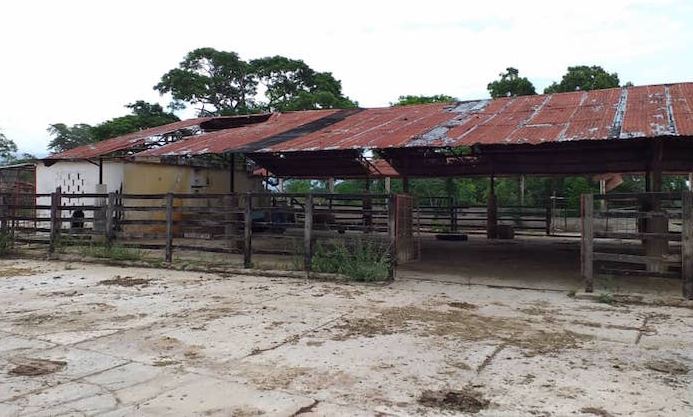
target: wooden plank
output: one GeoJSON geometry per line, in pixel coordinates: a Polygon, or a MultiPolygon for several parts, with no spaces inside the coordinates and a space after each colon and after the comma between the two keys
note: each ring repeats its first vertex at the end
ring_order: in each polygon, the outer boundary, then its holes
{"type": "Polygon", "coordinates": [[[114,213],[116,198],[115,193],[112,192],[108,194],[105,215],[105,234],[106,244],[109,245],[113,242],[115,228],[114,227],[114,213]]]}
{"type": "Polygon", "coordinates": [[[671,254],[660,256],[634,255],[628,254],[600,252],[593,252],[593,260],[598,261],[618,262],[651,265],[662,265],[677,264],[681,262],[682,257],[678,254],[671,254]]]}
{"type": "Polygon", "coordinates": [[[245,198],[244,219],[244,268],[252,268],[252,195],[249,193],[247,193],[245,198]]]}
{"type": "Polygon", "coordinates": [[[594,203],[592,194],[583,194],[581,197],[581,274],[585,284],[585,292],[593,292],[594,288],[593,253],[593,221],[594,203]]]}
{"type": "Polygon", "coordinates": [[[168,193],[166,196],[166,231],[165,254],[165,262],[172,262],[173,240],[173,199],[174,197],[172,193],[168,193]]]}
{"type": "Polygon", "coordinates": [[[684,191],[682,197],[682,216],[683,220],[682,229],[682,243],[681,247],[683,292],[683,296],[687,299],[693,299],[693,192],[689,191],[684,191]]]}
{"type": "Polygon", "coordinates": [[[677,233],[650,233],[628,232],[595,232],[594,236],[598,238],[615,239],[626,239],[639,240],[651,238],[662,239],[666,239],[670,241],[681,241],[681,234],[677,233]]]}
{"type": "Polygon", "coordinates": [[[609,275],[617,277],[622,276],[652,277],[661,278],[665,278],[680,279],[680,274],[676,272],[656,272],[644,270],[624,269],[603,267],[598,270],[599,274],[609,275]]]}
{"type": "Polygon", "coordinates": [[[397,262],[397,237],[396,230],[397,200],[397,196],[393,195],[389,198],[388,211],[388,225],[389,251],[388,278],[394,281],[397,262]]]}
{"type": "Polygon", "coordinates": [[[313,230],[313,194],[308,194],[305,199],[304,208],[305,217],[304,222],[304,269],[306,273],[310,273],[312,266],[313,244],[312,246],[313,230]]]}
{"type": "Polygon", "coordinates": [[[50,223],[51,227],[49,249],[48,248],[49,254],[54,253],[60,236],[60,230],[62,222],[60,221],[62,213],[60,209],[61,201],[61,188],[57,187],[55,192],[51,194],[51,200],[50,223]]]}

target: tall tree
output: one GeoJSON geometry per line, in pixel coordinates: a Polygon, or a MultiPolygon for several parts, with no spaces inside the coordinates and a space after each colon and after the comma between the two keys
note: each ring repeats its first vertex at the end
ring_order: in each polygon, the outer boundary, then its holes
{"type": "Polygon", "coordinates": [[[328,72],[316,72],[302,61],[279,56],[261,58],[245,62],[234,52],[218,51],[212,48],[201,48],[190,52],[178,67],[164,74],[161,80],[154,88],[162,94],[169,93],[179,103],[188,103],[196,107],[199,115],[243,114],[264,111],[285,111],[330,108],[352,108],[358,105],[342,94],[341,82],[328,72]],[[258,93],[258,84],[263,85],[262,94],[258,93]]]}
{"type": "Polygon", "coordinates": [[[554,82],[544,90],[544,93],[570,92],[580,90],[586,91],[600,89],[619,87],[620,81],[617,73],[609,73],[600,66],[576,66],[568,67],[567,72],[562,78],[559,83],[554,82]]]}
{"type": "Polygon", "coordinates": [[[8,138],[0,131],[0,164],[4,165],[14,161],[15,154],[18,150],[17,146],[14,141],[8,138]]]}
{"type": "Polygon", "coordinates": [[[341,82],[335,79],[330,72],[316,72],[301,60],[295,60],[280,56],[273,56],[252,60],[250,64],[258,80],[265,88],[266,102],[258,101],[264,109],[272,111],[285,111],[330,108],[351,108],[356,107],[356,103],[343,95],[341,89],[341,82]]]}
{"type": "Polygon", "coordinates": [[[161,105],[149,103],[142,100],[124,106],[131,110],[131,114],[111,119],[94,126],[86,124],[77,124],[70,126],[63,123],[49,125],[48,132],[53,136],[47,148],[53,152],[62,152],[73,148],[144,129],[179,121],[179,118],[172,113],[166,112],[161,105]]]}
{"type": "Polygon", "coordinates": [[[492,82],[487,85],[487,88],[491,97],[495,99],[496,98],[511,96],[533,95],[537,93],[534,86],[526,77],[520,77],[518,68],[508,67],[504,73],[499,74],[500,79],[492,82]]]}
{"type": "Polygon", "coordinates": [[[442,94],[429,96],[421,95],[405,95],[399,96],[398,101],[390,104],[393,106],[400,106],[413,105],[435,103],[439,103],[454,102],[458,100],[456,98],[451,96],[442,94]]]}
{"type": "Polygon", "coordinates": [[[161,81],[153,88],[162,94],[171,93],[174,100],[186,102],[196,106],[200,115],[231,114],[240,114],[247,113],[253,110],[254,106],[253,98],[256,93],[257,81],[254,76],[251,65],[242,59],[234,52],[218,51],[212,48],[200,48],[189,52],[177,68],[172,69],[162,76],[161,81]]]}
{"type": "Polygon", "coordinates": [[[52,137],[48,145],[48,149],[53,152],[61,152],[80,146],[96,142],[92,134],[92,126],[85,124],[77,124],[70,126],[63,123],[58,123],[54,124],[51,124],[47,130],[52,137]]]}
{"type": "Polygon", "coordinates": [[[132,110],[132,114],[112,119],[95,126],[91,130],[91,134],[94,141],[98,141],[122,135],[140,130],[175,122],[181,120],[172,113],[166,113],[161,105],[148,103],[144,101],[140,100],[124,106],[132,110]]]}

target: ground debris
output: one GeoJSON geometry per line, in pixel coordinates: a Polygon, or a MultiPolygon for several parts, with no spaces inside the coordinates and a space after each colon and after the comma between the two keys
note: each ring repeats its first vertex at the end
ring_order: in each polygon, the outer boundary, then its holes
{"type": "Polygon", "coordinates": [[[473,310],[478,308],[478,306],[477,305],[465,302],[451,302],[447,304],[451,307],[467,310],[473,310]]]}
{"type": "Polygon", "coordinates": [[[39,376],[54,373],[61,370],[66,367],[67,362],[63,361],[56,361],[44,359],[30,358],[14,358],[11,362],[15,365],[9,372],[10,375],[23,376],[39,376]]]}
{"type": "Polygon", "coordinates": [[[469,341],[489,340],[502,342],[506,345],[521,348],[528,357],[538,354],[554,353],[566,349],[579,348],[583,341],[590,340],[591,336],[575,333],[562,329],[546,330],[533,327],[532,323],[523,319],[487,316],[460,309],[443,311],[426,309],[414,306],[384,308],[378,315],[368,318],[355,318],[345,319],[331,329],[340,332],[333,336],[333,340],[340,341],[358,337],[371,337],[394,334],[413,330],[420,335],[448,337],[469,341]]]}
{"type": "Polygon", "coordinates": [[[111,279],[98,282],[98,285],[113,285],[126,287],[141,286],[148,286],[152,279],[135,278],[128,276],[121,277],[120,275],[116,275],[111,279]]]}
{"type": "Polygon", "coordinates": [[[683,375],[688,374],[690,370],[688,366],[681,362],[674,360],[661,359],[657,360],[650,360],[645,363],[645,367],[652,370],[673,375],[683,375]]]}
{"type": "Polygon", "coordinates": [[[487,408],[491,404],[489,400],[485,399],[481,393],[473,389],[466,387],[460,390],[424,391],[418,399],[419,403],[427,407],[471,413],[477,413],[482,410],[487,408]]]}
{"type": "Polygon", "coordinates": [[[605,410],[601,408],[595,407],[583,407],[580,411],[581,413],[592,414],[602,417],[613,417],[613,415],[605,410]]]}

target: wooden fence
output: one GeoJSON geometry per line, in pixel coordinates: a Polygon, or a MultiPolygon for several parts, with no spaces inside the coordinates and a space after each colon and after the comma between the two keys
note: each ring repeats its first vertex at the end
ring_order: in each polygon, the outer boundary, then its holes
{"type": "Polygon", "coordinates": [[[0,203],[0,227],[17,244],[45,247],[49,254],[68,246],[79,247],[91,246],[128,248],[162,254],[163,261],[170,262],[177,256],[205,252],[238,256],[245,268],[255,267],[255,255],[285,256],[294,269],[311,270],[316,242],[353,242],[357,240],[376,242],[388,253],[390,277],[394,277],[394,268],[396,264],[395,199],[394,195],[255,193],[202,194],[64,194],[59,188],[51,194],[24,194],[21,198],[2,196],[0,203]]]}
{"type": "MultiPolygon", "coordinates": [[[[454,199],[446,197],[427,197],[417,199],[414,209],[414,220],[415,226],[420,232],[427,233],[465,232],[470,233],[486,233],[487,217],[487,206],[460,205],[454,199]]],[[[532,234],[550,234],[551,229],[552,215],[551,207],[548,205],[544,207],[514,206],[498,207],[498,225],[511,225],[517,232],[532,234]]]]}
{"type": "Polygon", "coordinates": [[[687,191],[682,193],[618,193],[602,195],[584,194],[581,200],[581,269],[587,292],[594,291],[594,279],[615,276],[640,276],[678,279],[682,280],[684,298],[693,299],[693,193],[687,191]]]}

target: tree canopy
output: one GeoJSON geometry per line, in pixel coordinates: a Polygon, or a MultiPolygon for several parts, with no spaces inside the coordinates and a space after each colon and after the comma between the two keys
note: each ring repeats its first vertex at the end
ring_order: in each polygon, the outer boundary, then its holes
{"type": "Polygon", "coordinates": [[[142,100],[124,106],[131,110],[131,114],[125,116],[117,117],[94,126],[87,124],[76,124],[69,126],[63,123],[50,124],[48,131],[52,137],[47,148],[53,152],[62,152],[73,148],[145,129],[170,123],[180,120],[177,116],[164,110],[161,105],[148,103],[142,100]]]}
{"type": "Polygon", "coordinates": [[[518,68],[508,67],[505,72],[499,74],[500,79],[492,82],[487,85],[487,88],[491,97],[495,99],[496,98],[511,96],[517,96],[532,95],[537,94],[534,85],[525,77],[520,77],[518,68]]]}
{"type": "Polygon", "coordinates": [[[451,96],[442,94],[430,96],[420,95],[405,95],[399,96],[398,101],[394,103],[390,105],[397,106],[415,105],[422,104],[437,103],[454,102],[458,100],[456,98],[451,96]]]}
{"type": "Polygon", "coordinates": [[[6,164],[13,160],[16,153],[18,149],[14,141],[8,138],[0,131],[0,164],[6,164]]]}
{"type": "Polygon", "coordinates": [[[312,69],[303,61],[277,56],[254,59],[248,62],[241,59],[236,52],[221,51],[211,48],[199,48],[188,53],[178,67],[168,71],[153,88],[163,94],[170,93],[179,104],[186,103],[195,106],[200,115],[222,115],[245,114],[266,111],[285,111],[330,108],[352,108],[358,105],[342,94],[341,82],[328,72],[318,72],[312,69]],[[257,91],[260,84],[262,88],[262,95],[257,91]]]}
{"type": "Polygon", "coordinates": [[[618,73],[609,73],[600,66],[586,66],[574,66],[568,67],[567,72],[562,78],[560,82],[554,82],[544,90],[544,94],[564,92],[570,92],[580,90],[585,91],[618,87],[620,84],[618,73]]]}

